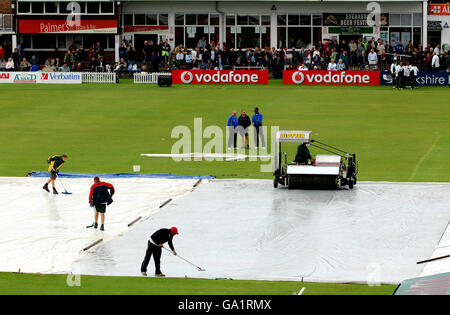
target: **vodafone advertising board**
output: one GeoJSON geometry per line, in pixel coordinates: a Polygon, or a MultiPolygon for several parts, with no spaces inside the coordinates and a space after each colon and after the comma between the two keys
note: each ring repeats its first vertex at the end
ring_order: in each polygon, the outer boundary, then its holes
{"type": "Polygon", "coordinates": [[[300,85],[380,85],[380,71],[334,71],[292,70],[283,71],[283,84],[300,85]]]}
{"type": "Polygon", "coordinates": [[[268,84],[268,70],[172,70],[172,78],[173,84],[268,84]]]}

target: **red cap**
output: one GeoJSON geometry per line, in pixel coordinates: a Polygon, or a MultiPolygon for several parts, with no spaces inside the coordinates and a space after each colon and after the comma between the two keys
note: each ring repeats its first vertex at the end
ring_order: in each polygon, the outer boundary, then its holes
{"type": "Polygon", "coordinates": [[[171,227],[171,229],[170,229],[172,233],[173,234],[177,235],[178,233],[179,235],[178,230],[176,227],[171,227]]]}

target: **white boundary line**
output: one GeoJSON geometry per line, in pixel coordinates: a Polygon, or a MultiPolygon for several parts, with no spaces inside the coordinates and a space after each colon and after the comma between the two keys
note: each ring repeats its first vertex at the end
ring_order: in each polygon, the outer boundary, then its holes
{"type": "Polygon", "coordinates": [[[427,151],[421,158],[416,165],[409,179],[412,180],[413,180],[416,175],[417,171],[425,159],[434,149],[441,137],[441,135],[438,135],[435,140],[431,146],[427,151]]]}
{"type": "Polygon", "coordinates": [[[272,155],[248,155],[244,154],[224,153],[192,153],[170,154],[166,154],[157,153],[153,154],[141,154],[141,156],[146,157],[152,157],[175,158],[224,158],[227,160],[239,160],[239,159],[243,160],[249,158],[270,158],[272,155]]]}

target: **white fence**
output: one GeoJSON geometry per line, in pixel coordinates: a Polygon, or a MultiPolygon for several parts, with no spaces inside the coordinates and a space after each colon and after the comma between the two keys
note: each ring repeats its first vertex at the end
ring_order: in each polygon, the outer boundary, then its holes
{"type": "Polygon", "coordinates": [[[0,31],[12,32],[13,30],[13,15],[11,14],[0,14],[0,31]]]}
{"type": "Polygon", "coordinates": [[[139,73],[135,73],[134,76],[134,83],[137,84],[157,84],[158,82],[158,78],[160,75],[163,76],[171,76],[171,73],[165,72],[159,72],[155,73],[144,73],[146,74],[139,73]]]}
{"type": "Polygon", "coordinates": [[[110,72],[83,72],[82,75],[82,83],[116,83],[116,73],[110,72]]]}

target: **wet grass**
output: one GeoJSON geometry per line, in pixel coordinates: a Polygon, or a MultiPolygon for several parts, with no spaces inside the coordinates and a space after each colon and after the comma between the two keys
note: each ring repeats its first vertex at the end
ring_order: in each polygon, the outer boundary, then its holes
{"type": "MultiPolygon", "coordinates": [[[[450,89],[443,87],[425,87],[412,91],[408,90],[398,91],[385,86],[283,86],[281,81],[271,81],[268,86],[175,86],[168,88],[146,85],[133,85],[130,81],[116,85],[0,85],[0,144],[0,176],[24,176],[29,170],[46,170],[45,160],[49,155],[65,152],[69,154],[69,159],[62,172],[132,172],[132,165],[141,165],[142,173],[164,173],[198,175],[214,175],[218,177],[271,178],[271,172],[261,172],[261,166],[268,163],[259,161],[232,162],[214,161],[188,161],[176,162],[171,159],[141,157],[140,153],[170,153],[173,144],[178,140],[171,137],[172,130],[177,126],[187,126],[190,130],[192,153],[194,149],[194,118],[202,117],[202,127],[219,126],[224,133],[227,119],[233,109],[251,111],[257,105],[264,116],[264,125],[289,130],[312,130],[314,138],[356,153],[360,163],[359,180],[408,181],[450,181],[450,89]]],[[[295,154],[296,146],[292,145],[284,147],[291,159],[295,154]]],[[[198,147],[202,148],[212,139],[204,137],[198,147]]],[[[220,149],[226,150],[224,142],[220,149]]]]}
{"type": "MultiPolygon", "coordinates": [[[[79,285],[68,286],[68,275],[19,274],[15,273],[0,273],[0,294],[37,295],[96,295],[100,294],[109,295],[157,295],[161,294],[168,295],[291,295],[299,292],[304,287],[303,295],[391,295],[397,286],[391,285],[372,286],[356,284],[331,284],[323,283],[260,281],[228,280],[218,280],[166,278],[111,277],[95,276],[80,276],[79,285]]],[[[75,278],[69,276],[69,284],[76,284],[75,278]]]]}

